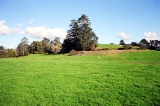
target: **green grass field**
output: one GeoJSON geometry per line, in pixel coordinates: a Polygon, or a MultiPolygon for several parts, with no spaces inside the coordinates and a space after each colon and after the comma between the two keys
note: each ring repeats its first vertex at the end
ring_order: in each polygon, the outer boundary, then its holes
{"type": "Polygon", "coordinates": [[[102,105],[103,106],[126,106],[130,105],[139,106],[156,106],[160,105],[160,52],[156,51],[128,51],[130,52],[118,53],[115,55],[97,55],[79,56],[55,55],[43,55],[45,54],[30,55],[25,57],[13,58],[0,58],[0,106],[51,106],[55,105],[60,106],[60,105],[67,106],[76,106],[80,105],[89,106],[89,105],[96,106],[102,105]],[[96,58],[98,56],[101,58],[96,58]]]}
{"type": "Polygon", "coordinates": [[[98,48],[102,49],[103,48],[113,49],[116,48],[120,48],[122,47],[118,44],[98,44],[98,48]]]}

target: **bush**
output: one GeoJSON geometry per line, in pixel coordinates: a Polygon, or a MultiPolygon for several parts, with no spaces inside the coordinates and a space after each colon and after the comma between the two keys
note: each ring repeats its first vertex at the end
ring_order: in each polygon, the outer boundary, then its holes
{"type": "Polygon", "coordinates": [[[77,55],[77,51],[75,50],[71,50],[69,53],[70,56],[77,55]]]}
{"type": "Polygon", "coordinates": [[[118,50],[126,50],[123,48],[118,48],[118,50]]]}
{"type": "Polygon", "coordinates": [[[24,56],[28,56],[29,54],[28,50],[27,52],[26,50],[24,53],[24,56]]]}
{"type": "Polygon", "coordinates": [[[127,50],[132,49],[133,49],[132,45],[124,45],[123,48],[127,50]]]}
{"type": "Polygon", "coordinates": [[[12,49],[8,49],[7,52],[7,57],[15,57],[16,56],[16,52],[12,49]]]}
{"type": "Polygon", "coordinates": [[[139,48],[142,50],[146,50],[148,48],[145,46],[140,46],[139,48]]]}
{"type": "Polygon", "coordinates": [[[92,45],[89,50],[95,51],[95,50],[97,46],[98,45],[92,45]]]}
{"type": "Polygon", "coordinates": [[[39,52],[35,51],[34,50],[33,54],[39,54],[39,52]]]}

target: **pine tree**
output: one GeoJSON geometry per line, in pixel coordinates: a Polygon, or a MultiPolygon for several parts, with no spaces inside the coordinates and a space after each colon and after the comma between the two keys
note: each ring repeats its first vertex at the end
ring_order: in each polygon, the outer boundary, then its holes
{"type": "Polygon", "coordinates": [[[73,19],[72,21],[71,19],[71,24],[69,25],[71,28],[72,29],[68,30],[68,34],[67,35],[65,40],[64,38],[63,47],[64,47],[66,52],[68,52],[73,49],[76,50],[80,50],[78,51],[85,50],[90,50],[94,49],[97,45],[98,38],[94,32],[93,32],[91,27],[90,26],[91,24],[89,19],[86,15],[82,14],[82,16],[77,20],[73,19]]]}

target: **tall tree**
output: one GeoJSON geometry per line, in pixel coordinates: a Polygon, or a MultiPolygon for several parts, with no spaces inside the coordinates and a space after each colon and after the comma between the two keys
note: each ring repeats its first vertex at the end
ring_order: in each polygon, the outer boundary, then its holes
{"type": "Polygon", "coordinates": [[[120,45],[125,45],[124,40],[120,40],[119,46],[120,45]]]}
{"type": "Polygon", "coordinates": [[[98,38],[94,32],[93,33],[91,26],[90,28],[90,24],[91,24],[89,19],[86,15],[82,14],[82,16],[77,20],[73,19],[72,21],[71,19],[71,24],[69,26],[71,27],[69,31],[68,29],[68,35],[67,33],[65,40],[64,38],[63,47],[64,47],[66,52],[68,52],[73,49],[78,50],[89,50],[93,49],[97,46],[98,40],[98,38]]]}
{"type": "Polygon", "coordinates": [[[146,39],[142,39],[139,44],[141,46],[146,46],[147,47],[149,43],[148,42],[146,39]]]}
{"type": "Polygon", "coordinates": [[[160,50],[160,41],[156,40],[150,40],[149,45],[149,47],[147,48],[154,50],[160,50]]]}
{"type": "Polygon", "coordinates": [[[4,48],[1,44],[0,49],[0,50],[4,50],[4,48]]]}
{"type": "Polygon", "coordinates": [[[30,45],[29,47],[29,51],[31,54],[35,53],[36,43],[36,41],[33,41],[30,45]]]}
{"type": "Polygon", "coordinates": [[[3,57],[5,57],[7,51],[5,49],[1,44],[0,49],[0,58],[3,57]]]}
{"type": "Polygon", "coordinates": [[[60,53],[62,49],[62,43],[60,42],[60,38],[59,37],[55,37],[54,42],[55,49],[54,53],[60,53]]]}
{"type": "Polygon", "coordinates": [[[60,38],[59,37],[55,37],[55,39],[53,40],[51,40],[47,38],[45,38],[41,41],[34,41],[31,43],[29,48],[29,52],[33,54],[42,53],[46,53],[50,54],[55,53],[53,54],[60,53],[62,49],[62,43],[60,42],[60,38]]]}
{"type": "Polygon", "coordinates": [[[25,56],[29,54],[28,50],[29,44],[28,46],[29,41],[28,43],[28,38],[24,37],[25,38],[21,39],[21,43],[18,44],[17,49],[17,54],[20,56],[25,56]]]}
{"type": "Polygon", "coordinates": [[[62,43],[60,42],[60,38],[59,37],[55,37],[55,39],[54,40],[50,42],[50,46],[49,49],[50,53],[55,53],[53,54],[60,53],[62,49],[62,43]]]}
{"type": "Polygon", "coordinates": [[[50,40],[49,39],[44,37],[42,41],[41,40],[42,44],[42,48],[43,48],[45,53],[47,53],[49,50],[50,40]]]}

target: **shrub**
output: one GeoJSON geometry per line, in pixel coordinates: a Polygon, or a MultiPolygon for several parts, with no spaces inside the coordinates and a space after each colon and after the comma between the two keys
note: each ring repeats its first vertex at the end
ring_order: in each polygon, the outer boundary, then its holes
{"type": "Polygon", "coordinates": [[[77,55],[77,51],[75,50],[71,50],[69,53],[70,56],[77,55]]]}
{"type": "Polygon", "coordinates": [[[124,48],[118,48],[118,50],[124,50],[124,48]]]}
{"type": "Polygon", "coordinates": [[[16,52],[12,49],[8,49],[7,52],[7,57],[15,57],[16,56],[16,52]]]}
{"type": "Polygon", "coordinates": [[[97,46],[98,45],[92,45],[89,50],[95,51],[95,50],[97,46]]]}
{"type": "Polygon", "coordinates": [[[124,45],[123,48],[127,50],[129,49],[133,49],[132,45],[124,45]]]}
{"type": "Polygon", "coordinates": [[[148,48],[145,46],[140,46],[139,48],[142,50],[146,50],[148,48]]]}
{"type": "Polygon", "coordinates": [[[28,56],[29,54],[28,50],[27,52],[26,50],[24,53],[25,56],[28,56]]]}

